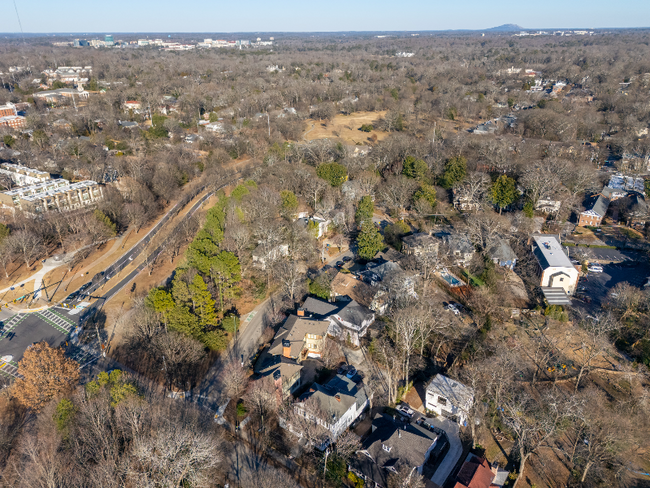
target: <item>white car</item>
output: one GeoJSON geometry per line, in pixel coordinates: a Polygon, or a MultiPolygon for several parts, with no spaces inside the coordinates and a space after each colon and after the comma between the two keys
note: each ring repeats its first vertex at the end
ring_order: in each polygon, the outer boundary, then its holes
{"type": "Polygon", "coordinates": [[[589,272],[597,273],[601,273],[603,272],[603,268],[600,266],[589,266],[588,269],[589,272]]]}
{"type": "Polygon", "coordinates": [[[400,413],[404,415],[408,418],[410,419],[414,414],[414,410],[407,404],[406,403],[402,403],[397,409],[400,413]]]}
{"type": "Polygon", "coordinates": [[[450,304],[445,308],[448,310],[452,312],[456,315],[459,315],[460,313],[460,312],[457,307],[452,304],[450,304]]]}

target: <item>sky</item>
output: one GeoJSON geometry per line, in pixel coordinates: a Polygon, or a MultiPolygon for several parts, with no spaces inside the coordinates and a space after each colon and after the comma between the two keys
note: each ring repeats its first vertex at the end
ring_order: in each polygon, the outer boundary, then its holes
{"type": "Polygon", "coordinates": [[[650,27],[650,0],[546,0],[542,2],[523,0],[407,0],[332,0],[313,2],[294,0],[232,0],[228,1],[170,0],[112,0],[108,2],[94,2],[86,0],[66,0],[57,3],[49,0],[0,0],[0,32],[21,32],[14,6],[14,1],[25,33],[85,33],[116,34],[122,32],[200,32],[204,33],[257,32],[413,31],[459,29],[485,29],[508,23],[517,24],[527,29],[554,28],[605,28],[650,27]]]}

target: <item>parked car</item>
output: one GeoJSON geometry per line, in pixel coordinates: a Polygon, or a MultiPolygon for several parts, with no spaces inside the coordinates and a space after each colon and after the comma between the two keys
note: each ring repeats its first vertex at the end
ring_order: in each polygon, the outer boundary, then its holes
{"type": "Polygon", "coordinates": [[[414,410],[406,403],[402,403],[397,407],[398,412],[405,416],[409,419],[411,419],[414,414],[414,410]]]}
{"type": "Polygon", "coordinates": [[[341,267],[345,264],[344,263],[343,261],[337,261],[336,264],[336,266],[340,268],[341,267]]]}
{"type": "Polygon", "coordinates": [[[344,256],[342,259],[343,262],[348,262],[352,260],[352,257],[348,256],[344,256]]]}
{"type": "Polygon", "coordinates": [[[339,368],[338,367],[337,374],[341,375],[346,373],[348,370],[349,366],[347,364],[342,364],[339,368]]]}
{"type": "Polygon", "coordinates": [[[349,379],[353,378],[356,375],[357,371],[355,367],[351,365],[350,365],[346,375],[349,379]]]}
{"type": "Polygon", "coordinates": [[[449,304],[446,308],[448,310],[454,313],[454,315],[459,315],[460,313],[460,312],[453,304],[449,304]]]}
{"type": "Polygon", "coordinates": [[[597,273],[601,273],[603,272],[603,268],[600,266],[593,265],[588,267],[588,271],[590,272],[597,273]]]}

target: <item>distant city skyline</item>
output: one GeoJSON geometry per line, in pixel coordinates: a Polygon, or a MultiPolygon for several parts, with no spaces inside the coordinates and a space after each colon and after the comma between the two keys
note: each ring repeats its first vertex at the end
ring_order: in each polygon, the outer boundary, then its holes
{"type": "MultiPolygon", "coordinates": [[[[397,3],[386,0],[348,2],[341,0],[333,0],[325,4],[307,4],[293,0],[278,2],[261,1],[207,3],[191,1],[180,4],[169,0],[130,2],[119,0],[99,6],[78,0],[70,0],[63,4],[39,0],[15,0],[23,31],[27,33],[101,33],[114,34],[134,32],[183,32],[187,33],[218,32],[328,32],[363,31],[485,30],[507,23],[518,24],[527,30],[584,28],[589,29],[650,27],[650,7],[647,0],[620,0],[614,4],[607,0],[572,1],[548,0],[542,4],[510,0],[498,0],[492,3],[476,0],[467,0],[460,2],[414,0],[397,3]]],[[[21,30],[13,2],[9,0],[0,4],[0,33],[17,33],[21,30]]]]}

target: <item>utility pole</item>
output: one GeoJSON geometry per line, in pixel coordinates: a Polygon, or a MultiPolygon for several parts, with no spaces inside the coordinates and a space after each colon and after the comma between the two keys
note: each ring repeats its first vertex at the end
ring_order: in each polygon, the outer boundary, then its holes
{"type": "Polygon", "coordinates": [[[325,459],[324,468],[323,477],[325,477],[326,473],[327,464],[327,460],[330,452],[329,447],[328,447],[325,452],[325,459]]]}

